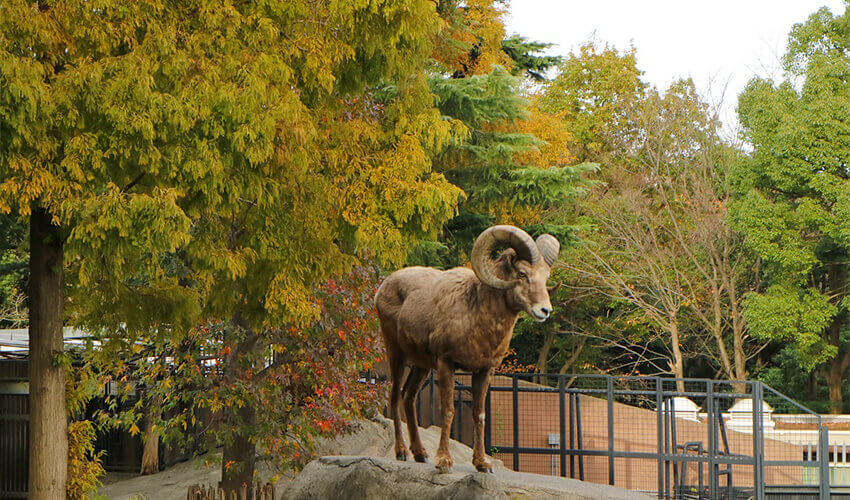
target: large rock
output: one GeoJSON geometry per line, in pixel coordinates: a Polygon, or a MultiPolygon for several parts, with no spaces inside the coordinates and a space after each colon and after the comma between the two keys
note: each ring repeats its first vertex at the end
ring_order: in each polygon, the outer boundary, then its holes
{"type": "MultiPolygon", "coordinates": [[[[332,439],[320,441],[316,456],[345,455],[395,458],[393,421],[387,418],[379,415],[370,419],[366,419],[353,422],[351,432],[343,435],[337,436],[332,439]]],[[[420,428],[420,435],[423,445],[432,458],[436,454],[442,430],[436,426],[431,426],[427,428],[420,428]]],[[[455,463],[462,464],[470,464],[472,460],[472,449],[464,444],[454,440],[449,440],[449,451],[455,463]]],[[[502,462],[496,458],[490,457],[495,469],[503,467],[502,462]]],[[[409,437],[405,425],[404,432],[405,443],[409,444],[409,437]]]]}
{"type": "Polygon", "coordinates": [[[647,499],[652,498],[639,493],[618,488],[563,478],[515,472],[497,468],[494,474],[479,473],[469,464],[456,465],[452,473],[440,475],[431,463],[400,462],[390,458],[355,456],[326,456],[313,461],[299,474],[291,485],[283,494],[282,498],[288,500],[316,499],[353,500],[368,499],[372,500],[483,499],[527,498],[576,500],[593,499],[647,499]]]}

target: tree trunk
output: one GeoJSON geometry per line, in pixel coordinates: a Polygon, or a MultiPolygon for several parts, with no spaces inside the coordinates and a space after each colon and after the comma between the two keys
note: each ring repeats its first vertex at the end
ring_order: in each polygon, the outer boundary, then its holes
{"type": "Polygon", "coordinates": [[[145,475],[154,474],[159,472],[159,433],[154,423],[161,418],[161,397],[157,396],[149,401],[150,406],[147,411],[145,430],[145,439],[140,474],[145,475]]]}
{"type": "MultiPolygon", "coordinates": [[[[254,422],[254,409],[248,401],[240,409],[232,406],[224,408],[224,424],[236,429],[231,442],[224,447],[222,457],[222,472],[221,487],[228,491],[240,488],[245,483],[248,487],[248,494],[250,498],[254,473],[256,448],[247,429],[251,428],[254,422]]],[[[244,368],[239,363],[240,358],[251,353],[257,345],[257,337],[248,328],[248,324],[237,311],[232,321],[234,325],[243,329],[246,337],[238,342],[229,342],[231,354],[224,367],[224,377],[228,384],[243,377],[244,368]]]]}
{"type": "MultiPolygon", "coordinates": [[[[732,352],[734,373],[733,378],[737,380],[746,380],[748,376],[746,365],[747,357],[744,348],[744,332],[746,325],[746,321],[742,314],[737,288],[737,275],[735,268],[730,262],[730,258],[728,245],[724,244],[721,260],[718,269],[720,273],[722,285],[728,300],[733,339],[732,352]]],[[[758,278],[758,270],[754,275],[758,278]]]]}
{"type": "MultiPolygon", "coordinates": [[[[256,452],[254,444],[247,433],[237,431],[233,437],[232,442],[224,447],[222,457],[222,474],[221,487],[226,491],[235,491],[245,483],[248,487],[248,494],[250,498],[254,473],[256,452]]],[[[250,405],[246,405],[239,409],[230,408],[224,411],[230,416],[225,421],[240,422],[244,425],[252,423],[254,418],[254,410],[250,405]]]]}
{"type": "Polygon", "coordinates": [[[745,322],[743,316],[740,312],[736,293],[733,291],[729,293],[730,301],[730,312],[732,321],[734,373],[734,378],[738,380],[746,380],[748,375],[746,368],[746,354],[744,350],[744,332],[745,322]]]}
{"type": "MultiPolygon", "coordinates": [[[[684,364],[683,355],[681,351],[678,326],[676,318],[671,318],[668,329],[671,335],[671,342],[672,352],[671,367],[674,377],[678,379],[684,378],[684,364]]],[[[684,392],[685,388],[683,380],[677,380],[676,385],[677,391],[684,392]]]]}
{"type": "MultiPolygon", "coordinates": [[[[842,385],[850,363],[850,349],[841,341],[841,329],[847,317],[843,312],[839,312],[832,321],[828,329],[828,342],[838,348],[838,354],[829,362],[826,375],[829,393],[830,405],[830,414],[843,414],[843,402],[842,385]]],[[[835,300],[839,300],[846,295],[846,267],[839,263],[830,263],[829,268],[829,285],[831,293],[835,298],[835,300]]]]}
{"type": "Polygon", "coordinates": [[[572,368],[575,363],[579,358],[587,341],[587,337],[580,337],[578,345],[574,348],[573,352],[565,363],[561,367],[559,371],[560,374],[566,374],[572,368]]]}
{"type": "Polygon", "coordinates": [[[836,369],[837,363],[831,363],[827,372],[827,380],[829,393],[830,407],[830,414],[839,414],[843,413],[843,404],[842,385],[844,378],[842,372],[836,369]]]}
{"type": "Polygon", "coordinates": [[[29,316],[29,466],[28,489],[30,499],[64,499],[66,495],[67,463],[68,456],[67,419],[65,392],[65,369],[57,358],[63,351],[63,247],[59,228],[51,223],[51,214],[40,208],[35,208],[30,216],[30,293],[29,316]]]}
{"type": "MultiPolygon", "coordinates": [[[[839,350],[837,354],[833,359],[829,361],[825,374],[828,387],[831,414],[842,414],[844,409],[843,400],[843,385],[847,371],[850,366],[850,349],[845,345],[838,344],[839,350]]],[[[840,334],[839,331],[843,322],[842,315],[840,314],[833,320],[833,324],[830,327],[830,337],[838,338],[840,334]]]]}
{"type": "MultiPolygon", "coordinates": [[[[547,373],[547,367],[549,355],[555,336],[555,332],[549,327],[545,333],[545,338],[544,343],[539,353],[536,365],[536,373],[547,373]]],[[[542,377],[538,377],[537,383],[543,383],[542,377]]]]}

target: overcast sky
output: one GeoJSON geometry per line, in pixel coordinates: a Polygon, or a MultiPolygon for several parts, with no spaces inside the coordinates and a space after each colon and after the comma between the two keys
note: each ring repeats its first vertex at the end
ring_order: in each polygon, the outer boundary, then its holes
{"type": "Polygon", "coordinates": [[[723,101],[721,116],[727,127],[734,126],[737,96],[753,75],[780,77],[779,59],[784,52],[788,32],[794,24],[803,21],[820,7],[826,6],[836,13],[844,12],[844,2],[840,0],[645,0],[512,0],[507,24],[508,34],[518,33],[528,38],[557,44],[548,52],[565,55],[592,37],[601,42],[607,42],[621,49],[636,48],[638,66],[647,81],[662,89],[677,78],[690,76],[707,98],[716,102],[722,95],[723,101]]]}

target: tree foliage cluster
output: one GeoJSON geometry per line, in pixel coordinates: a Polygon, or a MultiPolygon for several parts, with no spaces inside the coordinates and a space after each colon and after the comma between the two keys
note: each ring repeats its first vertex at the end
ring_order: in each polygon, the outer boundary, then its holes
{"type": "Polygon", "coordinates": [[[847,317],[847,208],[848,184],[846,131],[848,120],[848,15],[821,9],[791,30],[784,59],[785,75],[781,80],[754,78],[739,97],[740,137],[724,137],[712,107],[699,96],[690,80],[679,81],[662,91],[644,82],[633,50],[622,51],[591,41],[564,59],[554,80],[544,83],[536,97],[545,111],[563,120],[572,137],[566,144],[575,160],[598,163],[597,186],[561,214],[581,229],[579,243],[571,246],[559,278],[565,285],[559,295],[560,313],[551,326],[525,329],[517,341],[520,360],[535,363],[537,371],[596,371],[739,379],[759,377],[821,411],[845,412],[850,355],[847,317]]]}
{"type": "MultiPolygon", "coordinates": [[[[11,229],[3,242],[3,304],[12,303],[17,286],[29,285],[30,379],[34,389],[29,491],[32,498],[57,498],[85,487],[67,480],[67,412],[80,416],[77,404],[89,394],[107,394],[107,410],[94,417],[99,425],[118,425],[153,442],[159,439],[188,445],[200,427],[203,448],[223,446],[222,484],[225,488],[253,482],[258,449],[285,469],[306,461],[316,438],[345,430],[347,419],[375,411],[381,388],[358,383],[357,373],[376,364],[379,353],[370,306],[378,266],[398,267],[420,241],[436,241],[446,222],[462,214],[492,220],[489,205],[544,210],[573,196],[580,168],[562,163],[555,168],[529,156],[548,147],[533,135],[528,102],[522,96],[521,75],[540,76],[555,59],[534,56],[544,45],[505,36],[502,1],[324,2],[97,2],[31,2],[20,0],[0,5],[0,212],[11,229]],[[73,366],[71,356],[62,353],[62,326],[80,327],[93,336],[73,366]],[[550,186],[546,198],[535,194],[536,181],[550,186]],[[135,393],[138,405],[122,406],[135,393]]],[[[84,457],[70,475],[86,479],[98,464],[85,443],[90,433],[74,432],[73,448],[84,457]]]]}

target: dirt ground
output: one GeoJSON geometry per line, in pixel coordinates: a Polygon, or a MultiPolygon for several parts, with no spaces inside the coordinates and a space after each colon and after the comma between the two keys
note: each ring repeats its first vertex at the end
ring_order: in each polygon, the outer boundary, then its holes
{"type": "MultiPolygon", "coordinates": [[[[188,487],[195,484],[214,485],[220,478],[220,466],[214,457],[202,456],[192,460],[175,465],[156,474],[145,476],[126,474],[109,474],[97,494],[102,498],[121,500],[131,499],[160,500],[181,500],[186,498],[188,487]]],[[[394,457],[392,421],[383,417],[377,417],[376,420],[358,421],[356,430],[352,433],[324,443],[320,446],[319,455],[353,455],[383,457],[394,457]]],[[[420,431],[424,446],[431,456],[435,455],[440,433],[439,428],[433,426],[420,431]]],[[[451,453],[456,464],[471,464],[472,449],[452,440],[451,453]]],[[[258,472],[262,480],[267,480],[275,474],[264,464],[258,464],[258,472]]],[[[278,481],[277,494],[282,493],[292,479],[291,476],[278,481]]],[[[502,465],[498,461],[497,468],[502,465]]]]}

